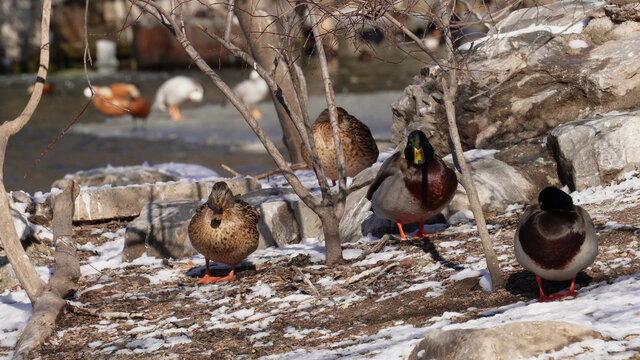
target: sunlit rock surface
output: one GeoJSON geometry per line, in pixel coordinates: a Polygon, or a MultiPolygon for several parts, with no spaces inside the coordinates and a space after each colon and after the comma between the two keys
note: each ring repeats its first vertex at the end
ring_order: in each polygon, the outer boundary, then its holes
{"type": "Polygon", "coordinates": [[[477,329],[435,330],[425,337],[413,350],[409,358],[410,360],[431,359],[446,359],[451,360],[474,359],[503,359],[528,358],[549,351],[558,350],[573,343],[593,339],[603,339],[599,333],[577,324],[565,322],[541,321],[511,323],[491,328],[477,329]]]}
{"type": "Polygon", "coordinates": [[[549,137],[549,144],[558,163],[558,172],[562,181],[568,185],[571,190],[583,190],[589,187],[601,185],[609,178],[615,178],[627,171],[640,168],[640,145],[637,134],[640,134],[640,111],[626,113],[615,113],[605,114],[601,118],[580,120],[563,124],[554,129],[549,137]]]}

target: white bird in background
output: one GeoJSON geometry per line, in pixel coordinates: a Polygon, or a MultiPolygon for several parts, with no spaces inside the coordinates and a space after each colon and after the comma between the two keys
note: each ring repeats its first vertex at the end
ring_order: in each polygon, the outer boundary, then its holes
{"type": "Polygon", "coordinates": [[[178,106],[187,100],[198,102],[202,101],[203,97],[203,87],[197,80],[184,76],[175,76],[164,82],[158,89],[153,107],[164,111],[168,109],[171,118],[175,121],[184,119],[179,110],[178,106]]]}
{"type": "Polygon", "coordinates": [[[255,107],[255,105],[262,101],[269,92],[269,87],[265,80],[264,81],[255,70],[251,70],[249,79],[241,82],[233,88],[234,93],[251,109],[253,117],[259,121],[263,116],[255,107]]]}

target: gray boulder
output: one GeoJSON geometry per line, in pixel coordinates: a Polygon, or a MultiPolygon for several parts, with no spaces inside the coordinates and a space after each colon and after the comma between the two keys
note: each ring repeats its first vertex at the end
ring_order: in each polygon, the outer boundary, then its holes
{"type": "MultiPolygon", "coordinates": [[[[501,212],[505,210],[507,206],[518,203],[525,204],[530,202],[534,195],[536,188],[528,179],[515,168],[503,162],[492,157],[480,157],[473,159],[469,157],[465,156],[470,167],[472,176],[483,210],[488,210],[501,212]]],[[[458,184],[458,188],[447,208],[449,214],[454,214],[459,211],[471,209],[467,196],[462,184],[458,184]]],[[[446,160],[449,166],[453,168],[453,164],[449,156],[446,160]]],[[[457,174],[459,179],[461,174],[457,174]]]]}
{"type": "Polygon", "coordinates": [[[123,256],[123,261],[131,261],[141,256],[146,252],[147,255],[159,258],[170,258],[179,259],[192,256],[198,253],[192,246],[188,236],[188,225],[197,207],[203,202],[199,200],[162,200],[153,202],[144,206],[140,212],[140,216],[129,223],[126,229],[123,256]]]}
{"type": "Polygon", "coordinates": [[[138,216],[144,206],[154,201],[180,199],[198,200],[206,198],[209,194],[214,183],[218,181],[226,181],[234,195],[242,195],[252,190],[261,188],[261,184],[252,177],[240,178],[196,181],[197,182],[185,181],[155,184],[132,185],[124,187],[83,188],[75,203],[74,221],[88,221],[114,219],[138,216]]]}
{"type": "Polygon", "coordinates": [[[640,168],[640,143],[637,139],[637,134],[640,134],[640,111],[633,112],[605,114],[602,118],[579,120],[560,125],[551,132],[548,142],[558,163],[558,171],[562,182],[568,185],[571,190],[580,190],[605,183],[608,179],[617,177],[623,172],[640,168]]]}
{"type": "Polygon", "coordinates": [[[502,325],[497,327],[480,329],[438,330],[433,331],[416,345],[409,357],[410,360],[431,359],[464,360],[469,359],[492,359],[501,360],[534,357],[544,352],[558,350],[573,343],[593,339],[602,339],[601,334],[577,324],[563,322],[521,322],[502,325]]]}
{"type": "MultiPolygon", "coordinates": [[[[579,1],[564,1],[542,7],[517,10],[496,25],[503,36],[476,42],[470,53],[464,46],[459,49],[468,59],[464,67],[470,71],[459,71],[459,89],[455,101],[458,126],[464,149],[490,147],[497,143],[547,135],[556,125],[597,114],[636,106],[640,101],[640,78],[632,75],[640,72],[640,62],[635,61],[637,50],[640,46],[640,33],[623,29],[636,29],[634,24],[619,25],[612,22],[606,30],[610,40],[600,44],[592,40],[590,34],[602,34],[595,27],[607,25],[597,18],[591,28],[588,24],[584,34],[580,32],[593,9],[601,5],[579,1]],[[558,29],[567,29],[563,34],[552,34],[549,27],[539,27],[533,32],[516,32],[532,25],[549,25],[558,29]],[[517,31],[511,34],[504,34],[508,31],[517,31]],[[486,71],[472,71],[479,68],[486,71]]],[[[438,67],[434,66],[420,72],[398,100],[392,104],[393,121],[392,140],[395,146],[412,130],[418,128],[425,130],[437,153],[449,153],[448,128],[442,101],[441,77],[447,75],[438,67]]]]}
{"type": "Polygon", "coordinates": [[[316,214],[303,203],[291,188],[271,188],[251,191],[240,198],[249,203],[260,212],[260,218],[258,226],[260,234],[260,247],[280,246],[288,244],[297,243],[303,238],[312,237],[316,237],[322,232],[320,220],[316,214]]]}

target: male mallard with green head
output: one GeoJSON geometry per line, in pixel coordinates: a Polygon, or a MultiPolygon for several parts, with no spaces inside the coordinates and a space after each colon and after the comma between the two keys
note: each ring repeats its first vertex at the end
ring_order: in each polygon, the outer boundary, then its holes
{"type": "Polygon", "coordinates": [[[368,190],[367,197],[371,202],[373,211],[377,216],[396,221],[402,238],[407,238],[402,228],[402,224],[420,222],[420,229],[417,236],[424,236],[424,221],[438,214],[449,202],[453,196],[458,184],[455,172],[446,165],[441,158],[435,155],[434,150],[424,133],[418,129],[409,134],[407,144],[403,152],[396,152],[384,162],[368,190]]]}
{"type": "Polygon", "coordinates": [[[259,236],[257,226],[259,215],[257,211],[244,201],[236,199],[225,182],[216,182],[213,187],[207,201],[197,209],[189,224],[188,231],[191,242],[196,250],[205,256],[206,269],[204,277],[196,283],[203,284],[234,280],[236,266],[257,249],[259,236]],[[222,277],[211,276],[209,270],[209,260],[231,265],[232,269],[228,276],[222,277]]]}
{"type": "MultiPolygon", "coordinates": [[[[353,177],[363,170],[371,166],[377,160],[379,153],[376,143],[368,127],[341,107],[337,107],[339,134],[341,140],[345,161],[345,172],[347,177],[353,177]]],[[[328,109],[325,109],[318,117],[312,126],[315,144],[321,164],[326,176],[335,184],[339,177],[337,163],[336,154],[328,109]]],[[[311,160],[306,150],[303,145],[302,150],[302,156],[307,164],[311,169],[311,160]]]]}
{"type": "Polygon", "coordinates": [[[516,258],[522,267],[534,273],[539,287],[541,302],[560,299],[570,296],[578,296],[574,288],[577,273],[592,264],[598,253],[598,239],[590,216],[583,208],[574,205],[571,196],[561,190],[554,187],[547,187],[539,193],[538,204],[527,207],[518,224],[514,240],[514,249],[516,258]],[[556,281],[560,281],[572,279],[570,290],[564,293],[546,296],[543,291],[541,278],[556,281]]]}

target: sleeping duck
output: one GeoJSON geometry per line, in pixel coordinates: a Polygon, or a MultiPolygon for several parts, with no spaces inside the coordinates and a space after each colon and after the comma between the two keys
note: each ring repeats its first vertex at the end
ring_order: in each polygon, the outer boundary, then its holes
{"type": "Polygon", "coordinates": [[[424,236],[424,221],[438,214],[449,202],[453,196],[458,184],[455,172],[446,165],[441,158],[435,155],[434,150],[424,133],[418,129],[409,134],[404,152],[397,152],[385,160],[368,190],[367,197],[371,202],[373,212],[380,217],[396,221],[402,238],[407,239],[401,224],[420,222],[420,229],[417,236],[424,236]]]}
{"type": "Polygon", "coordinates": [[[598,250],[598,241],[594,226],[588,213],[583,208],[574,205],[571,196],[561,190],[554,187],[548,187],[540,192],[538,199],[538,205],[532,205],[527,208],[519,221],[514,240],[515,254],[516,258],[522,267],[534,273],[539,287],[541,302],[560,299],[570,296],[578,296],[574,288],[577,273],[592,264],[596,257],[598,250]],[[542,278],[555,281],[562,281],[572,279],[570,290],[564,293],[546,296],[543,291],[541,282],[542,278]]]}
{"type": "Polygon", "coordinates": [[[178,107],[179,105],[188,100],[195,102],[200,102],[203,98],[203,87],[197,80],[184,76],[176,76],[167,80],[158,88],[153,107],[163,111],[168,110],[172,120],[176,121],[184,119],[178,107]]]}
{"type": "Polygon", "coordinates": [[[243,101],[252,112],[253,117],[257,120],[261,120],[263,116],[259,110],[255,106],[266,97],[269,92],[269,87],[265,80],[264,81],[255,70],[252,70],[248,80],[245,80],[239,83],[233,88],[233,92],[243,101]]]}
{"type": "MultiPolygon", "coordinates": [[[[339,133],[342,145],[345,160],[346,172],[346,177],[353,177],[363,170],[369,167],[377,160],[379,152],[374,139],[368,127],[341,107],[337,107],[339,133]]],[[[318,117],[312,126],[315,144],[321,164],[326,176],[335,184],[339,177],[333,135],[331,127],[328,109],[325,109],[318,117]]],[[[311,160],[307,151],[303,145],[302,150],[302,156],[307,164],[311,169],[311,160]]]]}
{"type": "Polygon", "coordinates": [[[94,85],[93,90],[98,96],[94,96],[90,88],[86,87],[83,92],[87,98],[91,98],[96,109],[103,114],[107,116],[117,116],[130,115],[135,119],[146,119],[150,112],[150,105],[148,101],[141,97],[139,89],[134,84],[120,83],[114,83],[107,86],[100,86],[94,85]]]}
{"type": "Polygon", "coordinates": [[[213,187],[207,201],[199,207],[190,222],[188,229],[189,238],[195,249],[205,256],[205,275],[196,283],[203,284],[235,280],[235,270],[238,264],[257,249],[259,236],[257,226],[259,215],[257,211],[244,201],[236,199],[225,182],[216,182],[213,187]],[[211,275],[209,271],[209,260],[211,260],[233,266],[231,271],[226,277],[216,277],[211,275]]]}

